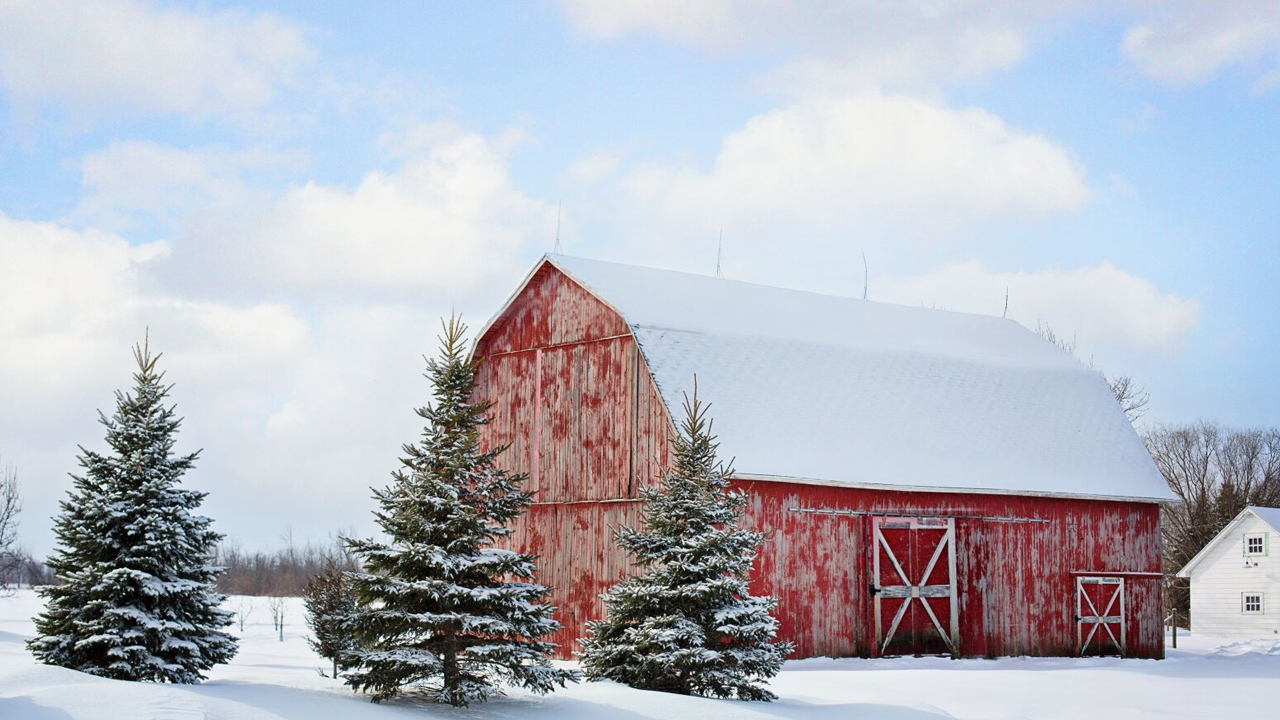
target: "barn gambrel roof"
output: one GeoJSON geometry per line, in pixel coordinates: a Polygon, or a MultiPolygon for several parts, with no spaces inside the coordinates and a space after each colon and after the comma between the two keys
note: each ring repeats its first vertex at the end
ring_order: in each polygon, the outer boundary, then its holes
{"type": "Polygon", "coordinates": [[[1169,500],[1168,488],[1100,374],[1010,319],[830,296],[711,277],[554,255],[542,259],[558,268],[620,313],[632,330],[670,414],[678,420],[683,394],[691,391],[696,373],[700,396],[711,403],[714,428],[739,477],[817,482],[825,484],[1169,500]]]}

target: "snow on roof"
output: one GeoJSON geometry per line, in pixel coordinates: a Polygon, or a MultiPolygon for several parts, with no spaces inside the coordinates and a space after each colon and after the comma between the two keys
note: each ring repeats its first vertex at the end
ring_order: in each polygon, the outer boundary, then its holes
{"type": "Polygon", "coordinates": [[[1250,514],[1254,515],[1275,530],[1280,531],[1280,508],[1276,508],[1257,506],[1247,506],[1178,571],[1176,575],[1183,578],[1190,578],[1193,570],[1211,551],[1215,547],[1226,538],[1233,535],[1235,531],[1250,514]]]}
{"type": "Polygon", "coordinates": [[[1012,320],[831,296],[709,277],[556,255],[547,259],[621,313],[631,327],[663,399],[676,421],[684,393],[691,391],[696,372],[700,397],[709,402],[724,456],[733,457],[736,475],[801,479],[832,484],[905,486],[914,488],[1168,499],[1170,492],[1100,373],[1084,368],[1079,361],[1012,320]]]}
{"type": "Polygon", "coordinates": [[[1250,506],[1246,509],[1254,514],[1277,531],[1280,532],[1280,508],[1276,508],[1256,506],[1250,506]]]}

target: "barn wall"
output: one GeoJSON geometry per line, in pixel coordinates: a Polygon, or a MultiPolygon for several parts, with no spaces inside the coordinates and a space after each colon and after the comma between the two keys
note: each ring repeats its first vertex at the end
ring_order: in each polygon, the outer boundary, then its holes
{"type": "MultiPolygon", "coordinates": [[[[1160,572],[1158,505],[1150,504],[999,495],[886,491],[773,482],[741,482],[751,496],[746,522],[766,535],[753,578],[753,592],[778,596],[781,634],[797,644],[797,657],[821,655],[870,655],[874,639],[869,598],[871,543],[869,516],[801,513],[791,508],[841,509],[872,513],[1035,518],[1048,523],[1006,522],[962,518],[957,521],[957,572],[961,644],[963,655],[1072,655],[1076,648],[1073,572],[1160,572]]],[[[1130,576],[1126,578],[1129,655],[1160,658],[1163,652],[1161,580],[1130,576]]]]}
{"type": "Polygon", "coordinates": [[[477,355],[486,357],[508,352],[580,342],[630,334],[629,328],[619,315],[553,266],[545,264],[536,271],[519,296],[507,309],[503,316],[478,342],[477,355]]]}
{"type": "Polygon", "coordinates": [[[493,401],[489,423],[481,430],[484,447],[509,446],[498,461],[504,469],[528,474],[527,488],[535,494],[530,512],[515,523],[509,546],[539,555],[539,581],[552,587],[551,600],[565,629],[552,637],[566,657],[575,648],[587,620],[601,616],[604,607],[597,597],[632,569],[613,541],[612,529],[639,521],[638,488],[654,483],[667,461],[667,446],[672,428],[649,371],[628,326],[608,307],[553,267],[543,265],[509,307],[477,343],[476,397],[493,401]]]}
{"type": "Polygon", "coordinates": [[[554,268],[544,264],[496,324],[477,342],[477,397],[495,401],[481,439],[487,447],[510,445],[500,461],[506,469],[530,474],[528,486],[538,503],[601,501],[634,498],[639,488],[654,481],[666,461],[667,443],[671,427],[653,381],[628,327],[614,311],[554,268]]]}

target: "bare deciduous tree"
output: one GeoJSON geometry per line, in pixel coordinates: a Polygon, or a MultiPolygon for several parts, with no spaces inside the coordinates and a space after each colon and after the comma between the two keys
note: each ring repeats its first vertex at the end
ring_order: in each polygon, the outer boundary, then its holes
{"type": "Polygon", "coordinates": [[[251,598],[240,596],[232,607],[235,616],[235,620],[241,632],[245,630],[246,624],[254,609],[254,602],[251,598]]]}
{"type": "Polygon", "coordinates": [[[21,510],[21,499],[19,491],[17,473],[12,467],[4,466],[0,471],[0,593],[6,592],[20,580],[20,571],[25,565],[25,555],[18,546],[17,538],[18,516],[21,510]]]}
{"type": "Polygon", "coordinates": [[[1141,386],[1136,383],[1131,376],[1124,375],[1106,376],[1109,385],[1118,403],[1131,423],[1135,423],[1145,414],[1149,401],[1149,393],[1141,386]]]}
{"type": "Polygon", "coordinates": [[[1172,577],[1247,505],[1280,506],[1280,429],[1224,429],[1213,423],[1202,422],[1191,425],[1161,426],[1144,433],[1143,439],[1156,465],[1178,500],[1167,504],[1162,515],[1162,536],[1167,589],[1166,604],[1172,609],[1186,611],[1189,606],[1189,593],[1186,583],[1172,577]]]}
{"type": "MultiPolygon", "coordinates": [[[[1149,401],[1149,393],[1129,375],[1120,375],[1113,376],[1103,374],[1116,400],[1132,425],[1145,414],[1149,401]]],[[[1077,349],[1077,340],[1074,336],[1069,340],[1059,335],[1047,324],[1037,322],[1036,332],[1058,348],[1074,356],[1077,349]]],[[[1088,361],[1083,361],[1086,367],[1094,370],[1095,366],[1092,357],[1088,361]]]]}
{"type": "Polygon", "coordinates": [[[291,532],[283,535],[284,544],[271,551],[245,551],[233,543],[225,543],[218,548],[213,563],[226,569],[218,578],[218,591],[230,595],[265,596],[302,596],[309,579],[322,571],[328,561],[332,559],[344,570],[357,570],[360,566],[343,545],[335,541],[329,544],[307,543],[299,547],[292,541],[291,532]]]}
{"type": "MultiPolygon", "coordinates": [[[[1043,337],[1052,344],[1071,355],[1075,355],[1077,348],[1077,340],[1074,336],[1069,340],[1062,336],[1057,335],[1055,331],[1046,323],[1038,321],[1035,332],[1043,337]]],[[[1092,360],[1087,364],[1092,368],[1092,360]]]]}
{"type": "Polygon", "coordinates": [[[268,602],[273,621],[273,626],[278,633],[280,642],[283,642],[283,631],[285,620],[287,605],[285,598],[281,597],[269,597],[268,602]]]}

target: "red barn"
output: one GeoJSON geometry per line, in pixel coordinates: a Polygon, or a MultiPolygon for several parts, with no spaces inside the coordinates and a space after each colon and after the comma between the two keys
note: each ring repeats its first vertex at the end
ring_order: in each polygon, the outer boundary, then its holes
{"type": "Polygon", "coordinates": [[[753,592],[777,596],[781,638],[795,642],[796,657],[946,654],[961,656],[1117,654],[1151,658],[1163,657],[1159,501],[1169,496],[1162,479],[1100,375],[1012,320],[821,295],[721,279],[557,256],[544,257],[476,340],[477,396],[496,402],[484,441],[511,444],[502,461],[510,470],[527,472],[535,503],[516,529],[513,544],[540,557],[540,580],[550,585],[563,629],[555,639],[567,656],[603,607],[598,596],[630,570],[612,539],[614,528],[641,520],[637,489],[654,483],[666,466],[676,415],[696,373],[701,398],[709,402],[724,458],[734,457],[734,483],[751,495],[745,522],[766,535],[753,574],[753,592]]]}

